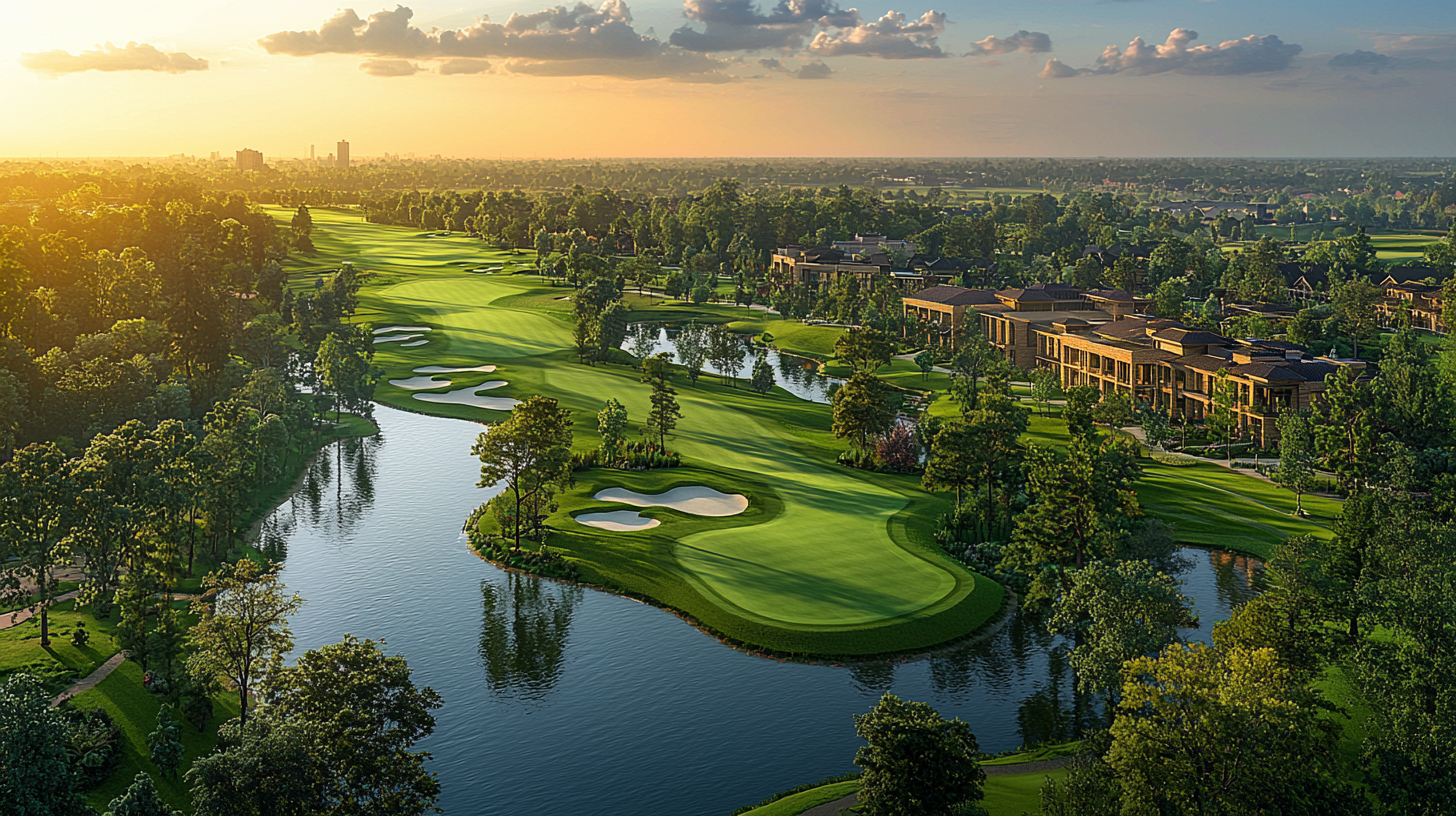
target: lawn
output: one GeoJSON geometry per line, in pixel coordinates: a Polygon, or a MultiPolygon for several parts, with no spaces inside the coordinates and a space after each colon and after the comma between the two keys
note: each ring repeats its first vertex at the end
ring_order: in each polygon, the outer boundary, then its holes
{"type": "MultiPolygon", "coordinates": [[[[175,808],[191,809],[187,789],[180,779],[167,777],[152,763],[145,737],[155,729],[157,712],[165,698],[148,692],[142,685],[143,671],[139,664],[127,660],[95,688],[74,698],[74,705],[82,709],[99,708],[106,710],[121,729],[123,748],[121,761],[116,771],[89,796],[90,803],[100,811],[129,787],[138,772],[145,771],[151,775],[162,797],[175,808]]],[[[214,714],[205,731],[200,732],[194,727],[184,723],[180,729],[181,739],[185,747],[184,768],[213,749],[217,742],[217,729],[220,724],[239,715],[236,694],[221,694],[215,699],[214,714]]]]}
{"type": "Polygon", "coordinates": [[[48,613],[51,642],[49,647],[40,646],[40,617],[36,616],[13,627],[0,631],[0,678],[18,671],[28,672],[40,678],[49,692],[58,694],[80,679],[88,675],[116,653],[117,649],[113,639],[115,624],[109,619],[96,620],[88,610],[76,611],[74,599],[53,606],[48,613]],[[71,635],[78,623],[83,623],[91,636],[87,647],[72,646],[71,635]]]}
{"type": "MultiPolygon", "coordinates": [[[[982,804],[990,816],[1020,816],[1040,813],[1040,789],[1048,777],[1060,779],[1066,776],[1064,768],[1051,771],[1009,775],[988,776],[983,787],[985,797],[982,804]]],[[[739,816],[797,816],[814,807],[831,802],[857,792],[859,785],[858,779],[821,786],[788,796],[763,806],[747,811],[739,816]]]]}
{"type": "MultiPolygon", "coordinates": [[[[1003,596],[999,585],[969,573],[935,547],[928,532],[944,500],[924,493],[913,479],[874,476],[833,464],[840,445],[829,433],[829,408],[801,401],[778,388],[765,397],[702,380],[693,387],[680,374],[674,381],[684,417],[672,442],[687,463],[710,468],[720,484],[742,484],[777,503],[777,512],[751,517],[752,525],[723,519],[679,520],[649,533],[578,532],[570,518],[553,519],[564,549],[577,559],[590,582],[671,605],[728,638],[781,652],[829,655],[875,654],[931,646],[972,632],[998,611],[1003,596]]],[[[315,209],[313,238],[320,254],[299,271],[326,269],[345,259],[374,274],[361,292],[359,316],[377,328],[392,324],[429,326],[428,344],[406,349],[390,342],[376,346],[376,360],[388,373],[375,398],[407,410],[485,422],[499,420],[504,414],[474,407],[421,402],[387,380],[411,377],[413,367],[497,365],[495,372],[448,376],[451,390],[496,379],[507,383],[488,394],[522,399],[535,393],[554,397],[575,414],[577,448],[597,445],[595,414],[610,396],[624,403],[635,425],[647,415],[649,390],[632,365],[579,365],[572,348],[566,289],[547,286],[534,275],[472,274],[467,270],[511,257],[462,236],[426,238],[414,230],[365,224],[355,215],[315,209]]],[[[773,331],[798,324],[739,308],[698,306],[683,310],[766,325],[773,331]]],[[[625,473],[583,473],[584,483],[630,484],[625,473]]]]}

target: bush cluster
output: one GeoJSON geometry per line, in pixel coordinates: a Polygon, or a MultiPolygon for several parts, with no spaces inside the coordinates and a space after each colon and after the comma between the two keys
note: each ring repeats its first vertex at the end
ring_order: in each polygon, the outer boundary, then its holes
{"type": "Polygon", "coordinates": [[[624,443],[621,453],[614,458],[607,460],[600,449],[572,453],[572,471],[577,472],[596,467],[605,467],[628,470],[642,470],[679,467],[681,463],[681,455],[677,452],[665,449],[646,441],[624,443]]]}

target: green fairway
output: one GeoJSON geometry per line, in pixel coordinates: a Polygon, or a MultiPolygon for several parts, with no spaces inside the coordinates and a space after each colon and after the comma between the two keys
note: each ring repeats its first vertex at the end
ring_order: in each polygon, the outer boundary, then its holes
{"type": "MultiPolygon", "coordinates": [[[[580,526],[569,518],[589,497],[581,487],[572,492],[552,520],[554,544],[579,561],[584,578],[602,586],[646,597],[684,611],[715,631],[746,643],[785,652],[845,655],[889,652],[933,645],[974,631],[999,609],[1003,591],[993,582],[969,573],[937,548],[928,532],[944,502],[923,492],[915,480],[859,473],[833,464],[840,445],[829,433],[829,409],[795,398],[778,388],[765,397],[702,380],[693,387],[680,374],[675,383],[684,416],[673,444],[688,464],[712,467],[711,479],[728,489],[745,483],[777,511],[750,520],[688,518],[644,533],[609,533],[580,526]]],[[[322,273],[345,259],[374,274],[360,294],[359,317],[374,325],[431,326],[425,346],[376,345],[377,361],[387,372],[375,398],[406,410],[490,422],[504,414],[470,406],[426,403],[386,380],[412,377],[414,367],[496,365],[496,372],[438,376],[452,381],[438,392],[500,379],[509,384],[489,391],[490,397],[552,396],[575,413],[577,449],[596,447],[595,414],[609,396],[624,403],[636,427],[647,414],[649,390],[632,365],[581,365],[571,350],[568,288],[550,288],[533,275],[474,274],[469,269],[513,262],[529,266],[529,257],[489,250],[479,241],[460,236],[426,238],[412,230],[366,224],[352,212],[314,210],[316,260],[298,267],[307,274],[322,273]]],[[[632,473],[593,470],[580,475],[584,485],[633,487],[632,473]]],[[[747,310],[713,307],[740,318],[747,310]]],[[[771,331],[788,321],[762,320],[771,331]]],[[[673,514],[654,507],[644,515],[673,514]]]]}
{"type": "MultiPolygon", "coordinates": [[[[1047,778],[1061,779],[1068,773],[1064,768],[1049,771],[1007,775],[987,776],[983,788],[985,796],[981,803],[988,816],[1020,816],[1040,813],[1040,791],[1047,778]]],[[[856,779],[824,785],[800,792],[745,812],[742,816],[797,816],[812,808],[835,801],[858,791],[860,782],[856,779]]]]}

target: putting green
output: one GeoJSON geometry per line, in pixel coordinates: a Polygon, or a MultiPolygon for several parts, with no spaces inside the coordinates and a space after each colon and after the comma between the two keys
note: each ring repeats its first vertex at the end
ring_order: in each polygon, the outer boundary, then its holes
{"type": "MultiPolygon", "coordinates": [[[[934,522],[936,507],[907,504],[935,502],[909,480],[863,474],[832,463],[837,444],[828,433],[828,408],[799,401],[780,389],[765,398],[703,382],[694,388],[681,376],[674,378],[683,414],[673,445],[689,463],[708,463],[720,473],[739,474],[772,492],[781,506],[770,519],[755,515],[688,522],[666,509],[643,513],[666,521],[652,532],[615,533],[609,543],[590,533],[558,532],[568,553],[580,559],[589,581],[597,564],[605,583],[673,605],[737,638],[773,648],[848,654],[921,647],[969,633],[1000,608],[1001,587],[962,568],[932,545],[905,532],[909,521],[934,522]],[[779,637],[783,630],[844,632],[909,624],[908,638],[877,637],[861,648],[847,637],[820,641],[779,637]],[[636,557],[632,540],[667,544],[668,557],[644,556],[627,568],[606,566],[625,556],[636,557]]],[[[360,294],[359,320],[431,327],[430,361],[443,367],[494,364],[510,385],[490,391],[491,396],[551,395],[575,413],[578,448],[595,447],[595,414],[609,396],[624,403],[635,428],[647,414],[649,389],[629,366],[577,364],[572,348],[568,306],[535,276],[475,275],[468,271],[485,263],[529,265],[529,258],[486,249],[481,242],[461,236],[422,238],[413,230],[366,224],[356,214],[314,209],[316,257],[291,269],[322,275],[344,259],[373,274],[360,294]]],[[[501,414],[458,405],[421,405],[408,390],[388,384],[388,377],[406,380],[421,363],[418,354],[383,343],[374,350],[387,375],[376,396],[383,403],[439,415],[494,422],[501,414]]],[[[294,277],[293,286],[312,286],[306,275],[294,277]]],[[[282,221],[292,212],[273,210],[282,221]]]]}

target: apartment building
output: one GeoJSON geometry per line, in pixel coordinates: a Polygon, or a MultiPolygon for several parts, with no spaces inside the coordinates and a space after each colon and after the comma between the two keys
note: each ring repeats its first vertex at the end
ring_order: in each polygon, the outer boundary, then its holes
{"type": "Polygon", "coordinates": [[[251,149],[236,150],[236,168],[241,171],[258,171],[264,169],[264,158],[262,152],[251,149]]]}

